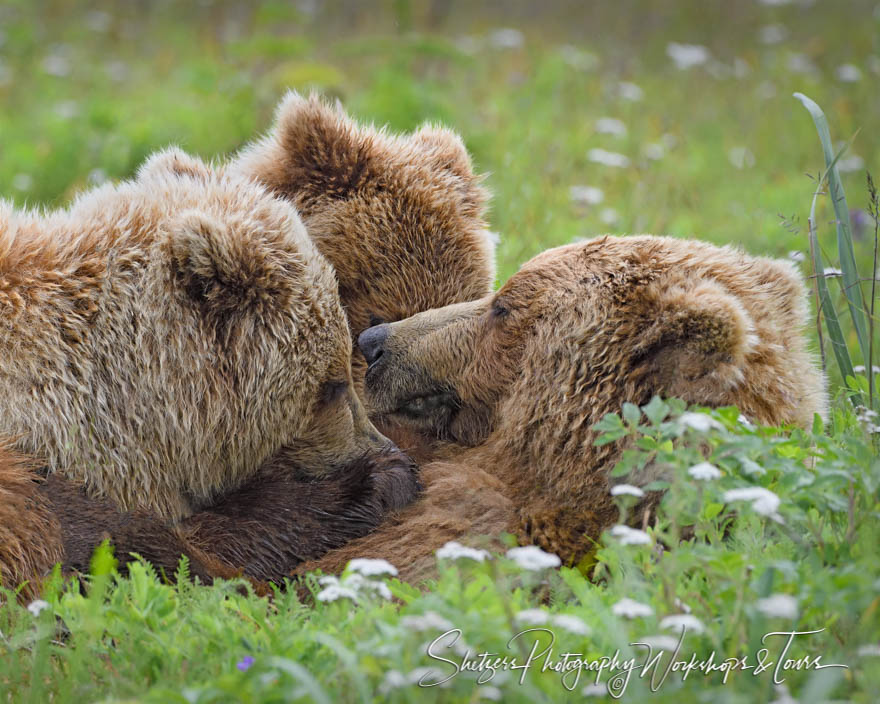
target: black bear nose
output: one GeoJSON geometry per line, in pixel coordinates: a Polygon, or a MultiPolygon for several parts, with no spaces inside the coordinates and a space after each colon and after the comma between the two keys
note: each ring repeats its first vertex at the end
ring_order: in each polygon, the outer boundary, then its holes
{"type": "Polygon", "coordinates": [[[384,345],[390,333],[390,325],[386,324],[381,324],[369,328],[363,331],[358,338],[358,345],[368,364],[371,365],[377,361],[382,355],[384,351],[384,345]]]}

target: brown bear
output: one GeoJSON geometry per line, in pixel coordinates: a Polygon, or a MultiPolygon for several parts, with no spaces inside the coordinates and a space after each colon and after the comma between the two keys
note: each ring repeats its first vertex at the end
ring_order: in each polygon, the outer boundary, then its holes
{"type": "Polygon", "coordinates": [[[0,345],[6,352],[0,374],[0,437],[14,438],[14,449],[46,459],[48,466],[85,485],[91,494],[108,497],[122,508],[143,507],[169,520],[184,517],[247,480],[284,442],[303,470],[320,473],[368,453],[381,451],[388,442],[374,430],[350,385],[350,338],[331,268],[314,246],[291,205],[241,177],[212,168],[173,149],[151,158],[133,181],[88,192],[67,209],[45,215],[0,209],[0,305],[5,323],[0,333],[0,345]],[[323,395],[329,402],[316,410],[314,400],[323,395]]]}
{"type": "Polygon", "coordinates": [[[827,405],[824,378],[802,334],[807,315],[805,287],[792,264],[750,256],[731,248],[670,238],[637,236],[621,238],[604,237],[547,251],[524,265],[498,292],[473,303],[456,305],[365,331],[359,340],[369,364],[365,388],[374,408],[416,428],[471,448],[449,460],[424,465],[420,474],[426,488],[422,498],[372,533],[297,569],[338,572],[354,557],[387,558],[400,568],[402,578],[415,581],[432,573],[435,550],[449,540],[514,532],[522,543],[535,543],[569,561],[577,560],[619,515],[609,496],[610,472],[622,450],[618,443],[595,447],[594,423],[626,402],[645,404],[656,394],[707,406],[736,405],[750,419],[762,423],[808,425],[816,414],[825,415],[827,405]]]}
{"type": "MultiPolygon", "coordinates": [[[[0,343],[7,351],[0,373],[0,437],[11,438],[0,452],[4,494],[11,497],[0,506],[0,523],[10,535],[0,556],[0,570],[8,574],[33,573],[31,562],[58,555],[58,548],[34,543],[57,528],[59,514],[49,516],[53,498],[79,491],[98,506],[138,510],[152,520],[173,521],[189,515],[260,475],[302,495],[288,501],[288,508],[306,504],[310,481],[339,481],[348,466],[360,479],[329,501],[339,512],[362,500],[341,532],[350,538],[353,527],[370,523],[376,510],[398,506],[413,496],[418,485],[410,464],[371,424],[353,388],[350,364],[351,342],[331,267],[309,239],[291,204],[229,169],[213,169],[175,149],[153,157],[132,181],[87,193],[66,210],[44,215],[0,207],[0,304],[5,322],[0,343]],[[52,477],[34,493],[34,472],[17,454],[38,456],[52,477]],[[18,524],[17,505],[34,508],[33,530],[18,524]]],[[[70,505],[66,499],[53,504],[66,511],[70,505]]]]}
{"type": "MultiPolygon", "coordinates": [[[[484,221],[488,195],[472,168],[470,158],[460,138],[448,129],[428,125],[409,135],[396,135],[354,122],[340,107],[330,107],[314,95],[306,99],[292,92],[279,104],[273,129],[267,136],[242,150],[231,166],[294,204],[315,244],[336,270],[340,296],[354,338],[376,321],[393,322],[430,309],[485,297],[494,283],[494,243],[484,221]]],[[[365,366],[361,354],[353,354],[354,381],[360,386],[365,366]]]]}

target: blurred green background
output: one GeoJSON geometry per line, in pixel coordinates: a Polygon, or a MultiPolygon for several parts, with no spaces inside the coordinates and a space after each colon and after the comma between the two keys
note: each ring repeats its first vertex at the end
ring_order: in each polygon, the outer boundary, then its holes
{"type": "MultiPolygon", "coordinates": [[[[873,241],[873,223],[866,215],[865,170],[880,163],[876,118],[880,112],[880,2],[744,0],[738,2],[633,0],[610,2],[467,2],[463,0],[224,3],[22,1],[0,3],[0,193],[21,205],[60,205],[88,185],[129,175],[150,151],[172,142],[207,157],[223,157],[269,127],[274,106],[286,89],[317,90],[339,99],[356,117],[406,131],[430,119],[460,131],[494,194],[490,226],[500,234],[499,278],[506,278],[525,260],[543,248],[603,232],[654,232],[740,243],[750,251],[783,256],[806,249],[806,218],[823,158],[810,116],[790,94],[803,91],[826,109],[835,140],[853,142],[840,163],[863,263],[873,241]]],[[[821,236],[832,264],[836,262],[831,210],[825,202],[820,209],[821,236]]]]}

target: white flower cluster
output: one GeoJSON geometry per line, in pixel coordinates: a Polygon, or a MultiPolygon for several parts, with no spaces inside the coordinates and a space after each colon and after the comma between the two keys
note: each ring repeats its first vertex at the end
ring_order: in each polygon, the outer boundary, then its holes
{"type": "MultiPolygon", "coordinates": [[[[857,418],[867,432],[873,434],[880,433],[880,423],[877,422],[878,415],[876,411],[863,406],[856,407],[857,418]]],[[[875,367],[875,374],[878,370],[875,367]]],[[[862,367],[862,372],[865,370],[862,367]]]]}
{"type": "Polygon", "coordinates": [[[583,620],[576,616],[568,614],[551,614],[543,609],[536,608],[520,611],[515,617],[517,622],[524,625],[533,626],[548,625],[562,628],[576,635],[589,635],[591,631],[589,627],[583,620]]]}
{"type": "Polygon", "coordinates": [[[323,602],[329,602],[346,599],[356,602],[364,598],[369,598],[375,596],[388,600],[392,598],[391,592],[386,583],[370,578],[375,576],[384,575],[397,576],[398,570],[386,560],[359,558],[349,562],[347,569],[341,578],[330,575],[321,577],[318,582],[323,588],[316,596],[317,600],[323,602]]]}
{"type": "Polygon", "coordinates": [[[537,546],[531,546],[519,547],[508,550],[507,557],[512,560],[522,569],[532,571],[539,571],[545,569],[559,567],[561,564],[561,560],[557,555],[545,552],[537,546]]]}
{"type": "Polygon", "coordinates": [[[482,562],[491,557],[487,551],[466,546],[454,541],[449,541],[436,551],[436,557],[440,559],[448,559],[452,560],[467,559],[482,562]]]}
{"type": "Polygon", "coordinates": [[[779,522],[783,521],[777,512],[781,502],[778,496],[773,492],[762,487],[745,487],[747,488],[732,489],[725,492],[723,498],[725,502],[744,501],[750,502],[753,510],[762,515],[770,517],[779,522]]]}
{"type": "Polygon", "coordinates": [[[619,540],[622,545],[646,545],[651,544],[651,537],[644,531],[624,525],[616,525],[610,529],[611,535],[619,540]]]}

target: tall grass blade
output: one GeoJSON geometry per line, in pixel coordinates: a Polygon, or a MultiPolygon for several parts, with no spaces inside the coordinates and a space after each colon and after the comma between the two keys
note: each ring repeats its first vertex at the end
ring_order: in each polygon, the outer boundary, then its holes
{"type": "MultiPolygon", "coordinates": [[[[842,284],[856,332],[862,357],[866,361],[869,357],[869,339],[865,305],[858,273],[856,266],[849,213],[843,187],[840,181],[826,116],[818,105],[802,93],[794,93],[794,97],[801,101],[812,117],[822,145],[827,170],[826,175],[836,219],[838,248],[842,277],[842,284]]],[[[826,312],[826,321],[829,320],[826,312]]],[[[823,282],[825,277],[820,277],[823,282]]]]}
{"type": "MultiPolygon", "coordinates": [[[[821,252],[816,234],[815,221],[815,214],[816,202],[821,186],[821,180],[813,198],[808,225],[809,238],[816,289],[818,296],[820,309],[824,319],[833,352],[846,387],[846,379],[855,375],[849,351],[827,286],[821,252]]],[[[855,406],[863,405],[860,392],[848,389],[855,406]]]]}

